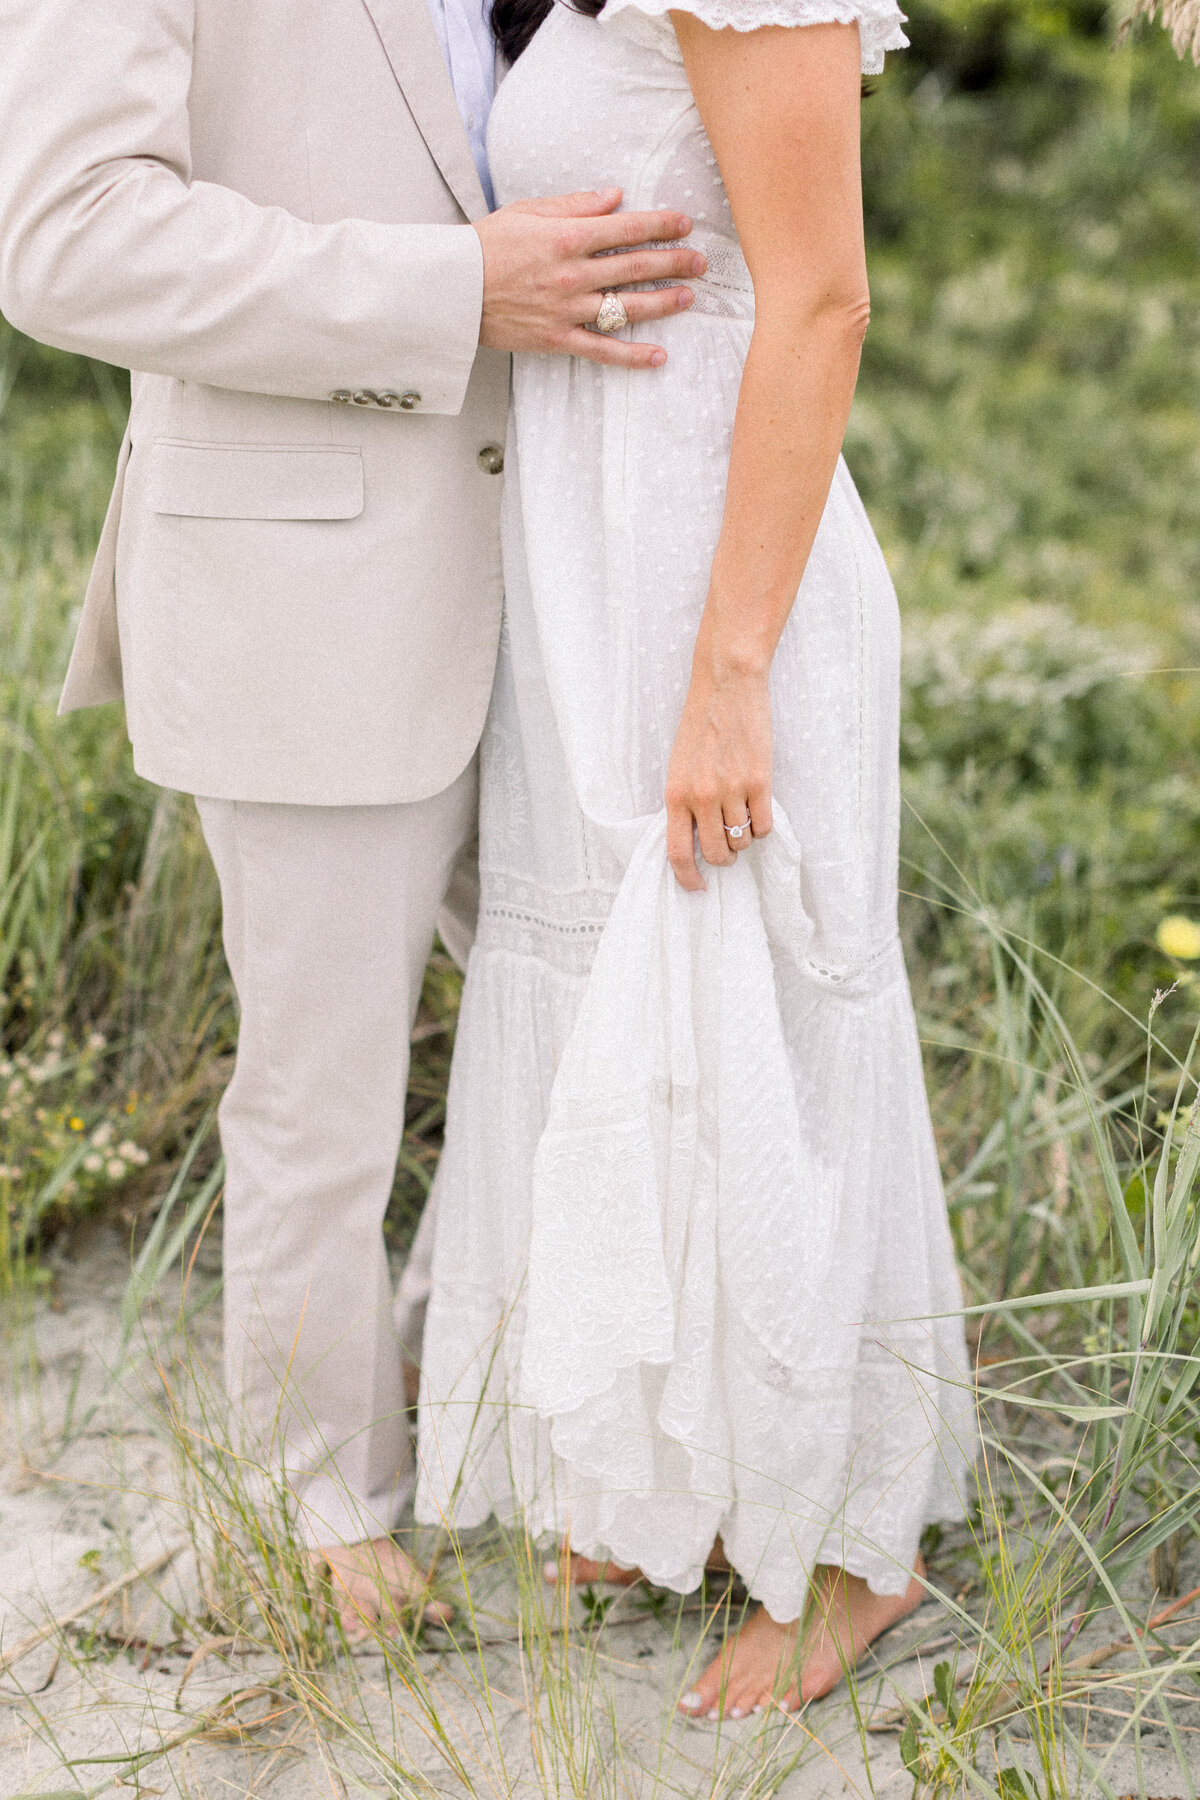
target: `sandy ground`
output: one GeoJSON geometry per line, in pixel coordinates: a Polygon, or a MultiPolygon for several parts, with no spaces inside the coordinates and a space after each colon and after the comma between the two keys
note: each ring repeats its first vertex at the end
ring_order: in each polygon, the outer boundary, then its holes
{"type": "MultiPolygon", "coordinates": [[[[810,1800],[845,1794],[908,1797],[913,1789],[894,1730],[860,1730],[860,1720],[880,1725],[901,1695],[923,1696],[934,1664],[956,1648],[947,1616],[934,1601],[885,1639],[858,1682],[857,1710],[843,1691],[794,1719],[691,1726],[673,1714],[689,1660],[701,1652],[699,1612],[653,1614],[643,1596],[620,1596],[598,1631],[574,1630],[541,1653],[518,1641],[519,1605],[509,1569],[484,1554],[471,1580],[476,1642],[430,1633],[416,1653],[341,1655],[301,1681],[281,1679],[278,1657],[245,1640],[214,1644],[162,1393],[182,1352],[211,1371],[217,1346],[215,1245],[205,1243],[190,1273],[187,1343],[178,1336],[179,1280],[161,1293],[123,1343],[122,1303],[129,1277],[129,1250],[115,1235],[97,1228],[57,1268],[49,1295],[10,1307],[3,1329],[3,1458],[0,1464],[0,1797],[127,1793],[282,1800],[358,1794],[529,1796],[765,1796],[810,1800]],[[6,1666],[15,1649],[55,1619],[60,1625],[6,1666]]],[[[1200,1705],[1182,1704],[1175,1742],[1161,1729],[1131,1730],[1127,1689],[1101,1694],[1088,1725],[1094,1763],[1071,1770],[1071,1793],[1192,1798],[1200,1771],[1200,1705]]],[[[1032,1765],[1030,1746],[1017,1743],[1004,1758],[1032,1765]]]]}

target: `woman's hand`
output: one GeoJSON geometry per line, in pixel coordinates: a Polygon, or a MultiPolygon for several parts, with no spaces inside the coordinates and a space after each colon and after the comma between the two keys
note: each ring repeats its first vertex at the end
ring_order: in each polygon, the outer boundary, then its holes
{"type": "MultiPolygon", "coordinates": [[[[690,685],[670,761],[666,789],[668,859],[682,887],[697,892],[706,887],[695,858],[695,835],[706,862],[715,866],[732,864],[738,851],[724,829],[751,821],[754,839],[770,833],[773,749],[768,677],[770,662],[735,660],[723,654],[703,627],[694,654],[690,685]]],[[[750,835],[741,838],[738,848],[749,847],[750,835]]]]}

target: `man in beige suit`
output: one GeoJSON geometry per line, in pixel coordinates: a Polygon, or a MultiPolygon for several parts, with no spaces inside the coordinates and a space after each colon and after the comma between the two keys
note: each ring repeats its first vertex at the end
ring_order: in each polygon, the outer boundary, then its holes
{"type": "MultiPolygon", "coordinates": [[[[415,1598],[417,1575],[390,1536],[412,1482],[401,1365],[381,1230],[403,1128],[409,1034],[437,914],[475,830],[474,754],[488,701],[500,615],[498,511],[511,349],[572,354],[642,369],[662,358],[653,345],[591,333],[604,287],[700,273],[679,214],[619,215],[615,191],[487,211],[481,116],[491,91],[479,1],[368,0],[0,0],[0,309],[24,332],[134,370],[131,421],[62,699],[64,711],[124,696],[136,770],[151,781],[195,794],[223,891],[225,944],[242,1011],[237,1068],[220,1113],[225,1159],[226,1379],[248,1455],[291,1485],[303,1534],[335,1574],[344,1618],[375,1616],[415,1598]]],[[[626,296],[634,322],[661,317],[687,300],[674,286],[626,296]]]]}

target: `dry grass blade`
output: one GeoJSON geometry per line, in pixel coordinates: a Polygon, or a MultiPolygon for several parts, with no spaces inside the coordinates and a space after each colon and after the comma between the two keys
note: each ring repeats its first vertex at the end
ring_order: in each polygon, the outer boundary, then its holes
{"type": "Polygon", "coordinates": [[[0,1675],[4,1674],[28,1653],[66,1627],[117,1597],[140,1580],[147,1579],[165,1567],[187,1547],[186,1539],[174,1545],[140,1567],[107,1584],[88,1599],[63,1614],[48,1621],[0,1657],[0,1675]]]}
{"type": "Polygon", "coordinates": [[[184,1688],[194,1672],[209,1656],[230,1648],[238,1643],[241,1633],[212,1638],[198,1646],[189,1658],[182,1673],[175,1695],[175,1709],[180,1710],[184,1688]]]}

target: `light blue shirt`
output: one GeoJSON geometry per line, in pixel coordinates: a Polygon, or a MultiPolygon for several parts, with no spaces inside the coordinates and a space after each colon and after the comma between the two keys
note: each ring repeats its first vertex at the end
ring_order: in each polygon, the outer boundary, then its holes
{"type": "Polygon", "coordinates": [[[490,208],[495,204],[486,151],[486,130],[495,88],[495,45],[490,25],[491,0],[426,0],[470,144],[472,155],[490,208]]]}

